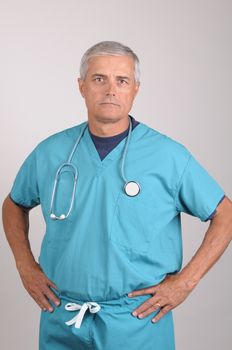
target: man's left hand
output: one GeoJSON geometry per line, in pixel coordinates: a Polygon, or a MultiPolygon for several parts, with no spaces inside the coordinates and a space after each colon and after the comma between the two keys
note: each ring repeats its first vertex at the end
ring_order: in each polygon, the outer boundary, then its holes
{"type": "Polygon", "coordinates": [[[167,275],[165,279],[160,283],[154,286],[149,287],[144,289],[134,291],[128,294],[129,297],[132,297],[141,295],[152,294],[153,296],[147,300],[136,309],[133,311],[132,315],[140,318],[144,318],[155,311],[160,308],[160,310],[157,314],[152,320],[152,322],[156,322],[160,320],[165,314],[174,308],[185,300],[195,286],[196,285],[190,285],[182,278],[181,274],[177,274],[173,275],[167,275]]]}

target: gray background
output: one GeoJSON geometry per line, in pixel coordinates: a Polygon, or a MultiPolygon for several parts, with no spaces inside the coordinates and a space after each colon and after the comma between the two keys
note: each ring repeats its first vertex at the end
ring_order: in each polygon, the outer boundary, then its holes
{"type": "MultiPolygon", "coordinates": [[[[87,119],[85,106],[77,88],[76,80],[81,57],[85,50],[97,42],[104,40],[116,40],[132,47],[140,58],[142,75],[141,90],[130,113],[137,119],[183,143],[195,156],[224,189],[227,195],[231,198],[231,132],[232,30],[232,2],[224,0],[164,1],[140,1],[136,0],[112,1],[75,1],[65,0],[24,1],[9,0],[0,2],[1,63],[0,67],[1,125],[1,200],[7,195],[20,165],[37,143],[51,134],[82,122],[87,119]]],[[[186,301],[174,310],[176,345],[178,350],[231,349],[232,345],[231,322],[231,298],[232,290],[231,267],[231,248],[229,248],[214,267],[207,274],[186,301]]],[[[16,344],[20,349],[31,350],[37,348],[39,320],[39,309],[23,288],[15,267],[15,263],[2,232],[0,251],[1,262],[0,315],[1,348],[13,350],[16,344]]],[[[190,259],[201,242],[208,225],[193,217],[183,214],[184,264],[190,259]]],[[[36,208],[31,213],[30,239],[34,255],[38,257],[42,237],[45,228],[40,209],[36,208]]]]}

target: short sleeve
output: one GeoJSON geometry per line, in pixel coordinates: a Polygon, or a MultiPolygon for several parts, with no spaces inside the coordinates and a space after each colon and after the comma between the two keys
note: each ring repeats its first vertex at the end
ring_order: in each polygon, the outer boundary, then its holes
{"type": "Polygon", "coordinates": [[[40,199],[38,185],[37,177],[36,154],[36,147],[28,156],[23,163],[20,168],[16,176],[12,187],[10,193],[10,197],[14,203],[28,208],[32,208],[40,204],[40,199]]]}
{"type": "Polygon", "coordinates": [[[218,205],[222,200],[225,196],[225,192],[221,187],[216,181],[207,171],[195,158],[192,154],[189,154],[189,157],[184,169],[176,192],[175,199],[175,203],[177,211],[182,212],[198,217],[203,222],[204,222],[212,218],[215,213],[216,209],[218,205]]]}

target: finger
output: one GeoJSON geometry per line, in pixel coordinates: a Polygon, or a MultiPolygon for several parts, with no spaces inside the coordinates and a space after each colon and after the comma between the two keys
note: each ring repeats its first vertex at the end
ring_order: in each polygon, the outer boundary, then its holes
{"type": "Polygon", "coordinates": [[[59,291],[59,289],[54,282],[49,279],[44,272],[41,266],[39,265],[38,264],[41,274],[42,272],[43,279],[44,277],[48,285],[52,287],[58,291],[59,291]]]}
{"type": "Polygon", "coordinates": [[[59,289],[56,285],[55,283],[48,279],[48,285],[58,291],[59,291],[59,289]]]}
{"type": "Polygon", "coordinates": [[[132,312],[133,316],[136,316],[142,314],[146,314],[144,313],[148,312],[148,314],[153,311],[159,309],[157,308],[161,307],[161,306],[158,300],[153,298],[151,298],[147,300],[132,312]]]}
{"type": "Polygon", "coordinates": [[[31,296],[35,301],[40,308],[44,311],[47,311],[46,307],[43,305],[37,297],[34,297],[31,293],[31,296]]]}
{"type": "Polygon", "coordinates": [[[39,295],[33,292],[30,293],[30,294],[35,301],[40,307],[43,311],[46,311],[53,312],[53,308],[50,304],[47,299],[42,293],[39,295]]]}
{"type": "Polygon", "coordinates": [[[155,293],[154,286],[146,288],[145,289],[137,290],[134,291],[127,294],[129,295],[127,296],[132,297],[140,295],[152,294],[153,296],[154,291],[155,293]]]}
{"type": "Polygon", "coordinates": [[[146,310],[142,312],[139,312],[138,314],[138,318],[142,319],[143,318],[160,309],[161,307],[160,303],[157,303],[155,304],[146,310]]]}
{"type": "Polygon", "coordinates": [[[147,309],[152,307],[152,305],[156,302],[152,299],[154,298],[150,298],[148,299],[137,308],[133,311],[133,315],[137,316],[138,314],[143,312],[147,310],[147,309]]]}
{"type": "Polygon", "coordinates": [[[55,293],[53,293],[51,289],[48,287],[44,289],[43,294],[53,303],[57,306],[60,305],[60,300],[55,293]]]}
{"type": "Polygon", "coordinates": [[[171,307],[168,305],[165,306],[160,309],[160,311],[152,320],[153,323],[157,322],[166,314],[171,310],[171,307]]]}

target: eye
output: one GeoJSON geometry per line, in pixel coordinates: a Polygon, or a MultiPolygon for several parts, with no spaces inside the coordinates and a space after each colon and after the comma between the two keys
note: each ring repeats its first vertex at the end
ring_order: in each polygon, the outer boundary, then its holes
{"type": "Polygon", "coordinates": [[[103,77],[102,77],[98,76],[100,77],[96,77],[95,76],[94,81],[99,82],[103,82],[103,77]]]}
{"type": "Polygon", "coordinates": [[[129,84],[127,83],[129,82],[124,79],[120,79],[119,82],[121,85],[124,85],[129,84]]]}

